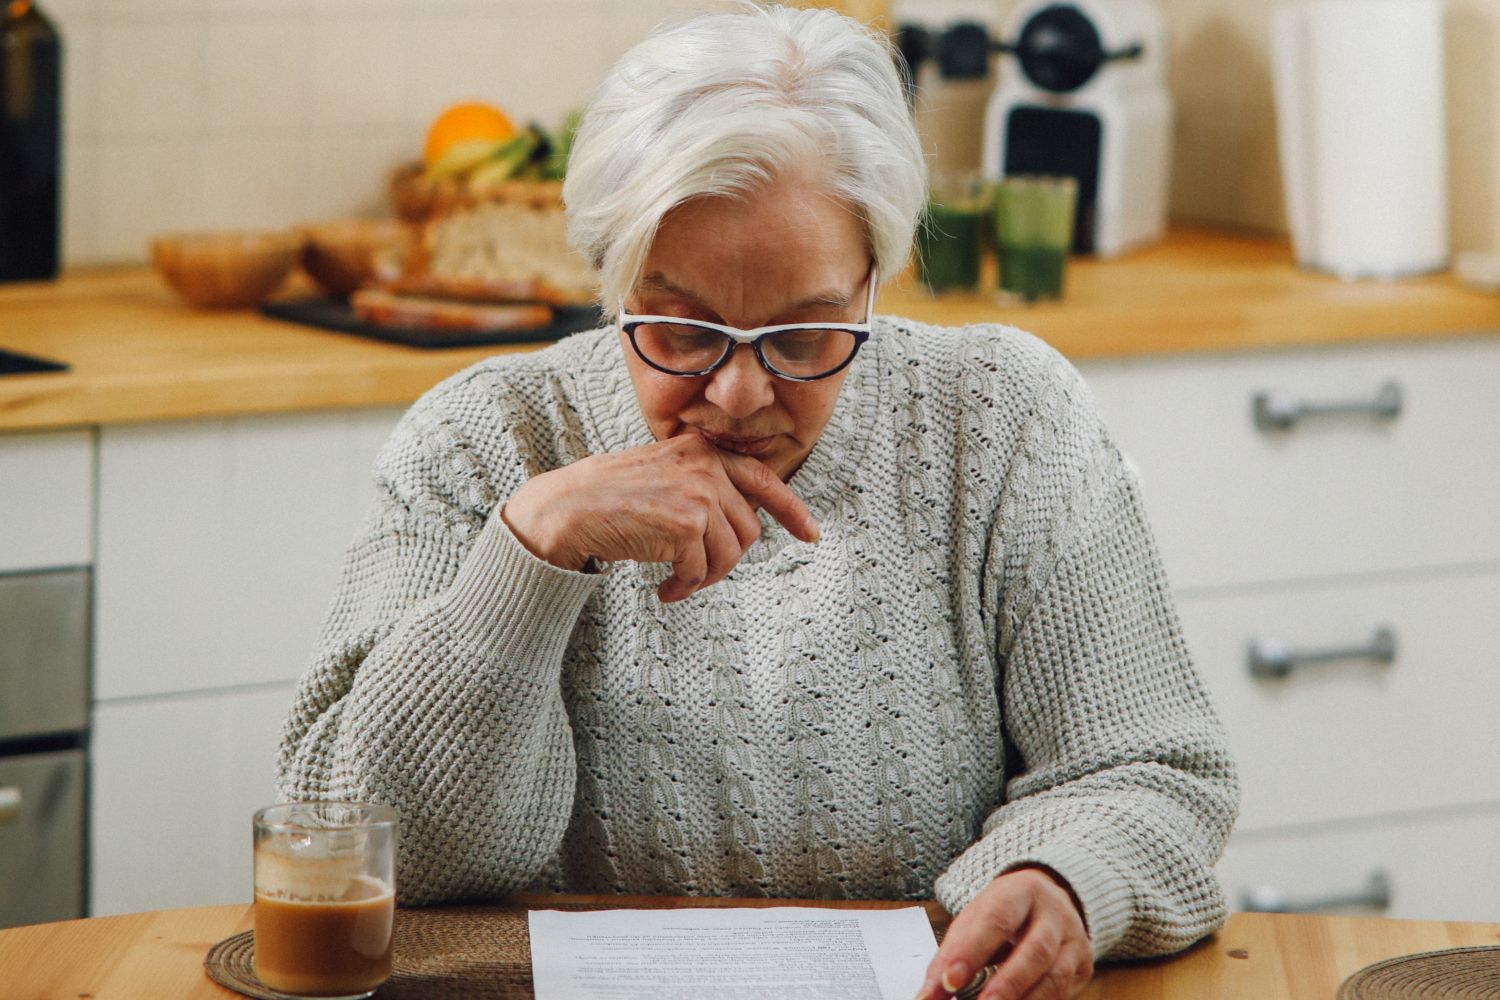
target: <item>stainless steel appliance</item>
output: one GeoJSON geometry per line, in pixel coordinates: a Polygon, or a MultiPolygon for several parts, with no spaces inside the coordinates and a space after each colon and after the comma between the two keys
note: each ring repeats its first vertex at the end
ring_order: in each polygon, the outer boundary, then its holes
{"type": "Polygon", "coordinates": [[[0,575],[0,928],[84,916],[86,795],[89,675],[88,638],[90,579],[87,569],[0,575]]]}

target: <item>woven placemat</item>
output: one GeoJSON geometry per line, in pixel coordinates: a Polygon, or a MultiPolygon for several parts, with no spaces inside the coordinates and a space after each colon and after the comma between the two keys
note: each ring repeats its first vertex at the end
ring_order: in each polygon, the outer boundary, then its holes
{"type": "Polygon", "coordinates": [[[1350,975],[1340,986],[1336,1000],[1500,1000],[1500,945],[1443,950],[1402,956],[1377,962],[1350,975]]]}
{"type": "MultiPolygon", "coordinates": [[[[506,1000],[533,997],[526,909],[486,907],[447,907],[427,909],[397,909],[393,935],[393,969],[391,979],[375,992],[376,1000],[418,1000],[422,998],[452,998],[456,1000],[506,1000]]],[[[287,1000],[286,995],[264,986],[253,972],[253,932],[246,931],[221,941],[211,948],[204,962],[208,977],[230,989],[258,1000],[287,1000]]]]}

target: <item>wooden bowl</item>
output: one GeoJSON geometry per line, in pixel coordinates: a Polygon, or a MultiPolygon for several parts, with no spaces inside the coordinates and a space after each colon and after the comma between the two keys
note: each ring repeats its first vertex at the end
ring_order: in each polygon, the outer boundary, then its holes
{"type": "Polygon", "coordinates": [[[296,263],[302,244],[302,237],[294,232],[216,232],[168,235],[153,239],[150,249],[153,263],[169,285],[190,305],[206,308],[249,308],[264,302],[284,281],[296,263]]]}
{"type": "Polygon", "coordinates": [[[377,267],[383,256],[404,251],[410,243],[409,229],[396,219],[345,219],[301,227],[300,231],[304,241],[301,256],[302,267],[326,295],[336,297],[346,296],[376,277],[377,267]]]}

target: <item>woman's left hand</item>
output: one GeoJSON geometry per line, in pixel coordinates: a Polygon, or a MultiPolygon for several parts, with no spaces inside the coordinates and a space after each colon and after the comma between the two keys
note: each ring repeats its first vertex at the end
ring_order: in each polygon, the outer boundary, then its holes
{"type": "Polygon", "coordinates": [[[942,1000],[967,985],[984,965],[997,965],[997,971],[987,980],[979,1000],[1072,1000],[1087,984],[1093,972],[1092,945],[1079,908],[1067,886],[1045,869],[1032,867],[1015,869],[994,879],[955,918],[929,968],[916,1000],[942,1000]]]}

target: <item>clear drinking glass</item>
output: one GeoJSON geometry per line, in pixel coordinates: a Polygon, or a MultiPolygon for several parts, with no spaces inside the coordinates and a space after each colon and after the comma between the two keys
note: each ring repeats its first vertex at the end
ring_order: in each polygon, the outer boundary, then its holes
{"type": "Polygon", "coordinates": [[[254,858],[254,965],[256,976],[268,987],[294,997],[366,998],[391,975],[398,815],[392,807],[352,802],[305,802],[271,806],[255,812],[253,824],[254,858]]]}
{"type": "Polygon", "coordinates": [[[999,286],[1002,291],[1018,296],[1029,302],[1041,297],[1060,298],[1063,292],[1066,257],[1072,243],[1077,184],[1071,176],[1007,176],[995,186],[995,232],[999,265],[999,286]]]}

